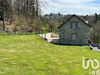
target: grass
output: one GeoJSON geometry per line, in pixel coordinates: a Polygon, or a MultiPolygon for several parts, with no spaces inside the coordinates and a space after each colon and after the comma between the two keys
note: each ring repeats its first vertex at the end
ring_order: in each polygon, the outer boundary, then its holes
{"type": "MultiPolygon", "coordinates": [[[[82,57],[90,58],[92,59],[96,59],[100,61],[100,52],[98,52],[90,50],[88,46],[76,46],[58,45],[52,44],[47,42],[42,38],[38,36],[34,35],[23,35],[21,36],[0,36],[0,75],[89,75],[89,70],[86,70],[82,68],[82,57]]],[[[91,67],[90,68],[91,70],[91,67]]]]}

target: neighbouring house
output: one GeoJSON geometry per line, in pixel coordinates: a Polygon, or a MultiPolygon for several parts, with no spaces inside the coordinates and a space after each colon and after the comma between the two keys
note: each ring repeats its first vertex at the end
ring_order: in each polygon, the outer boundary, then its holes
{"type": "Polygon", "coordinates": [[[62,23],[64,24],[62,24],[58,27],[59,31],[59,43],[62,44],[77,45],[87,45],[88,44],[88,40],[92,40],[91,39],[92,28],[91,25],[88,24],[88,21],[83,21],[82,19],[75,15],[72,15],[69,19],[64,22],[62,23]]]}

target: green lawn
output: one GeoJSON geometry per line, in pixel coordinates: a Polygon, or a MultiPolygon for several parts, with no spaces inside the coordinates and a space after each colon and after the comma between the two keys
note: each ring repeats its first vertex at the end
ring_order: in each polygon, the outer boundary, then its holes
{"type": "Polygon", "coordinates": [[[100,61],[100,52],[98,52],[90,50],[88,46],[76,46],[58,45],[52,44],[47,42],[42,38],[38,36],[34,35],[23,35],[21,36],[0,36],[0,75],[89,75],[89,70],[86,70],[82,68],[82,57],[90,58],[92,59],[96,59],[100,61]]]}

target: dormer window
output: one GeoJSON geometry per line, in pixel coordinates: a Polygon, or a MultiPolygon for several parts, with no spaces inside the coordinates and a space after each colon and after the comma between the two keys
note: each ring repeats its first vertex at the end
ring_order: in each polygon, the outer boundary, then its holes
{"type": "Polygon", "coordinates": [[[74,21],[70,22],[70,28],[73,29],[78,28],[78,21],[74,21]]]}

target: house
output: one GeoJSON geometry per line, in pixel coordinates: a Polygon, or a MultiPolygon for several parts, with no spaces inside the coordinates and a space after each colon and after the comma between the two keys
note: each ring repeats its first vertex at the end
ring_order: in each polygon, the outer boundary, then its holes
{"type": "Polygon", "coordinates": [[[86,20],[86,22],[82,20],[82,19],[75,15],[72,15],[69,19],[64,22],[62,23],[64,24],[62,24],[58,27],[59,31],[59,43],[62,44],[77,45],[87,45],[88,44],[88,40],[91,40],[91,36],[92,28],[88,23],[86,20]]]}

